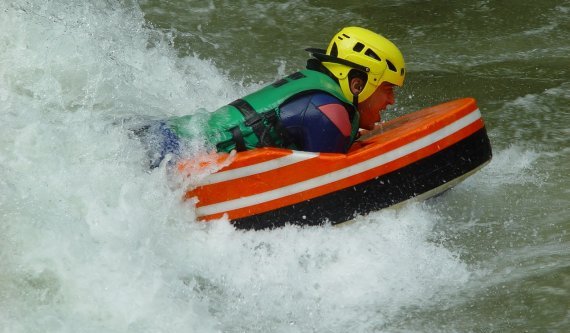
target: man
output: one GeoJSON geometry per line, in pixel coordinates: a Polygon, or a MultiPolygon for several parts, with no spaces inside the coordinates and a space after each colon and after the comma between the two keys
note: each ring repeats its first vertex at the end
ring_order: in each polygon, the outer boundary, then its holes
{"type": "Polygon", "coordinates": [[[179,153],[180,141],[196,136],[199,131],[219,152],[242,151],[259,147],[279,147],[316,152],[346,153],[358,135],[359,128],[371,130],[380,119],[380,112],[394,102],[393,86],[402,86],[405,76],[405,64],[402,54],[394,44],[384,37],[364,28],[346,27],[334,36],[326,50],[316,49],[307,49],[313,56],[307,63],[307,69],[293,74],[249,95],[235,101],[211,113],[173,118],[138,131],[139,135],[148,136],[151,131],[153,138],[159,138],[160,146],[152,164],[156,167],[167,153],[179,153]]]}

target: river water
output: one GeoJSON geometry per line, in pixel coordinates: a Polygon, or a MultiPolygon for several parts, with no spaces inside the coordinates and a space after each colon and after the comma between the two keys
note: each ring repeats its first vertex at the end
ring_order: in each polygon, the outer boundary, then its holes
{"type": "Polygon", "coordinates": [[[0,2],[0,332],[570,332],[570,43],[570,1],[432,1],[392,0],[373,2],[289,0],[280,2],[240,0],[97,1],[19,0],[0,2]],[[386,35],[402,48],[409,68],[405,86],[397,92],[397,104],[386,113],[386,119],[458,97],[475,96],[485,119],[494,150],[494,160],[473,177],[438,198],[361,217],[345,227],[286,228],[256,232],[235,231],[226,221],[196,223],[193,204],[179,200],[187,184],[162,167],[148,172],[143,148],[122,126],[121,119],[158,118],[192,113],[201,108],[212,110],[304,65],[307,47],[325,47],[330,37],[345,25],[365,26],[386,35]]]}

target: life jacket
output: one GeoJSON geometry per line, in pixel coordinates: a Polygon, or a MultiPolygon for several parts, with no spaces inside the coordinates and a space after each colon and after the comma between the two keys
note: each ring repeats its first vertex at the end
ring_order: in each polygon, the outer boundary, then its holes
{"type": "MultiPolygon", "coordinates": [[[[298,149],[288,137],[287,131],[280,126],[280,106],[290,100],[303,94],[320,91],[334,96],[344,104],[349,112],[352,126],[351,135],[351,143],[354,139],[358,131],[359,116],[351,102],[345,98],[338,84],[328,76],[320,72],[311,70],[302,70],[275,82],[253,93],[224,106],[209,114],[205,122],[205,135],[208,141],[216,146],[218,152],[229,152],[234,149],[241,151],[262,147],[276,147],[298,149]]],[[[179,137],[184,137],[190,134],[184,125],[194,116],[185,116],[169,122],[172,129],[179,137]]]]}

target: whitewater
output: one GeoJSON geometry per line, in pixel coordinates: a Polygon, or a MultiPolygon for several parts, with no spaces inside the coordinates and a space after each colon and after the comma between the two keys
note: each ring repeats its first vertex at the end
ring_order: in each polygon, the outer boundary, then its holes
{"type": "MultiPolygon", "coordinates": [[[[569,258],[568,237],[564,224],[552,222],[553,230],[543,242],[528,240],[530,235],[512,212],[503,215],[496,205],[503,199],[503,210],[524,206],[524,198],[511,205],[507,193],[527,193],[543,188],[567,166],[542,171],[535,166],[542,161],[569,155],[568,148],[543,150],[540,145],[508,142],[501,129],[490,129],[491,140],[500,145],[491,164],[454,190],[429,202],[411,204],[399,209],[375,212],[343,227],[326,226],[309,228],[290,226],[274,230],[237,231],[224,219],[204,224],[196,220],[194,202],[181,200],[189,181],[173,175],[167,164],[149,171],[144,147],[130,133],[124,119],[157,119],[194,113],[201,109],[212,110],[262,86],[264,79],[236,78],[209,57],[196,54],[179,55],[175,30],[156,28],[136,2],[92,1],[84,3],[30,0],[0,3],[0,276],[0,332],[470,332],[488,320],[483,310],[472,317],[468,309],[482,297],[492,303],[504,285],[521,283],[539,269],[565,272],[568,266],[556,261],[538,259],[553,255],[569,258]],[[463,322],[448,317],[458,313],[463,322]],[[490,233],[494,239],[480,240],[490,233]]],[[[506,114],[548,105],[549,95],[568,103],[568,82],[538,94],[528,94],[510,99],[499,107],[504,115],[492,117],[491,124],[498,124],[506,114]]],[[[569,211],[561,209],[548,216],[549,221],[559,221],[569,211]]],[[[275,67],[270,79],[286,74],[284,65],[275,67]]],[[[198,144],[186,154],[202,154],[204,147],[198,144]]],[[[541,211],[531,211],[528,216],[547,219],[541,211]]],[[[564,207],[567,186],[557,206],[564,207]]],[[[557,287],[558,295],[569,295],[563,287],[557,287]]],[[[416,106],[410,102],[399,110],[408,110],[416,106]]],[[[538,238],[546,230],[534,227],[538,238]]],[[[202,41],[211,46],[212,42],[204,35],[202,41]]],[[[557,320],[561,329],[570,324],[557,320]]],[[[419,72],[430,66],[416,65],[419,72]]]]}

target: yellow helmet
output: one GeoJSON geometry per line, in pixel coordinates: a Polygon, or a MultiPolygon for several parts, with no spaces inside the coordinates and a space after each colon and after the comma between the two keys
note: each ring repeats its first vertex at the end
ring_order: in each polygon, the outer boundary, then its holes
{"type": "Polygon", "coordinates": [[[405,76],[405,64],[403,56],[399,49],[390,41],[381,35],[360,27],[345,27],[333,37],[327,49],[324,57],[313,54],[338,80],[344,95],[351,101],[354,97],[349,86],[348,74],[352,68],[365,72],[368,76],[367,82],[363,90],[358,96],[358,101],[363,101],[370,97],[382,82],[387,82],[402,87],[405,76]]]}

